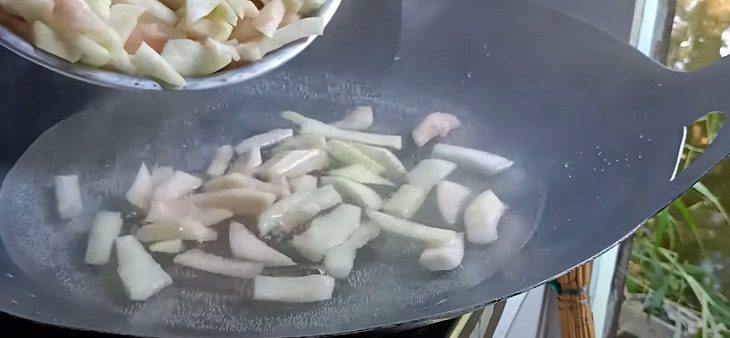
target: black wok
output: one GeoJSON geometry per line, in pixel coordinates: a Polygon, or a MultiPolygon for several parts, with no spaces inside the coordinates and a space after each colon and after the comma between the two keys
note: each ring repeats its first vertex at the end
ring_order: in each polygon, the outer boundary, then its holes
{"type": "Polygon", "coordinates": [[[69,80],[2,52],[0,95],[3,106],[2,165],[12,166],[0,190],[2,252],[0,258],[0,309],[10,314],[55,325],[129,335],[234,337],[330,335],[385,327],[460,314],[532,288],[597,255],[631,234],[639,225],[687,189],[729,153],[730,138],[724,128],[714,143],[690,168],[674,177],[685,126],[709,111],[730,109],[730,97],[726,93],[730,67],[723,62],[695,74],[679,74],[666,70],[624,44],[582,22],[546,8],[515,1],[350,0],[344,3],[324,36],[293,62],[256,80],[222,90],[179,93],[136,93],[102,89],[69,80]],[[323,120],[333,119],[351,106],[366,104],[375,107],[377,131],[407,133],[425,113],[439,110],[455,113],[466,123],[449,141],[495,152],[515,160],[514,169],[479,183],[496,191],[513,207],[500,225],[500,240],[488,247],[469,247],[462,269],[433,275],[415,267],[413,257],[418,248],[386,236],[364,251],[348,281],[338,283],[333,300],[318,304],[302,305],[253,303],[246,301],[246,285],[195,275],[139,305],[125,301],[112,267],[94,270],[82,264],[87,225],[82,218],[69,224],[55,219],[51,189],[52,175],[61,172],[80,172],[87,210],[125,207],[121,197],[141,160],[156,161],[194,170],[203,168],[214,146],[286,124],[276,117],[279,111],[290,108],[323,120]],[[27,150],[29,139],[69,115],[42,135],[27,150]],[[26,152],[16,161],[19,149],[26,152]]]}

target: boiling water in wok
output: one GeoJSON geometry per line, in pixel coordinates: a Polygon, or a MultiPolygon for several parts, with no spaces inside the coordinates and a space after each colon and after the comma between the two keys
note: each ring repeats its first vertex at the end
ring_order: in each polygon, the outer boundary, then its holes
{"type": "MultiPolygon", "coordinates": [[[[329,75],[314,79],[298,74],[281,73],[271,79],[240,91],[218,94],[204,102],[195,96],[134,97],[119,95],[105,97],[47,131],[28,149],[8,175],[0,191],[0,212],[7,224],[0,232],[14,261],[43,288],[80,306],[126,316],[127,320],[151,333],[212,331],[216,332],[261,334],[291,330],[297,334],[314,333],[323,320],[332,323],[332,333],[359,317],[386,318],[449,300],[449,292],[474,286],[486,280],[514,256],[534,232],[548,189],[538,176],[520,165],[520,154],[512,149],[507,153],[516,163],[513,169],[488,177],[458,171],[451,179],[470,187],[475,192],[491,188],[511,207],[499,225],[500,240],[488,246],[469,245],[462,266],[454,271],[437,273],[429,272],[416,263],[423,246],[411,240],[385,233],[359,252],[354,269],[349,278],[337,282],[333,299],[321,303],[296,305],[254,302],[250,300],[251,283],[173,265],[169,257],[155,256],[176,282],[142,304],[127,301],[113,262],[99,269],[83,264],[83,253],[94,213],[99,210],[130,210],[123,198],[141,162],[171,166],[194,173],[203,173],[218,146],[235,143],[254,134],[289,125],[278,117],[281,110],[293,109],[325,121],[335,121],[355,105],[372,105],[376,115],[373,131],[405,135],[406,145],[399,155],[409,169],[430,152],[416,149],[407,135],[427,112],[448,111],[463,119],[464,125],[448,138],[450,143],[483,148],[486,143],[489,151],[500,152],[500,145],[514,141],[506,139],[483,142],[486,120],[474,119],[468,108],[441,99],[437,100],[403,89],[393,91],[378,89],[371,85],[329,75]],[[69,222],[57,219],[52,191],[53,176],[60,173],[76,173],[80,175],[85,214],[69,222]]],[[[432,195],[413,220],[444,227],[432,195]]],[[[225,249],[214,243],[204,245],[207,251],[226,255],[225,249]]],[[[136,219],[127,212],[125,232],[136,219]]],[[[218,242],[226,242],[225,234],[218,242]]]]}

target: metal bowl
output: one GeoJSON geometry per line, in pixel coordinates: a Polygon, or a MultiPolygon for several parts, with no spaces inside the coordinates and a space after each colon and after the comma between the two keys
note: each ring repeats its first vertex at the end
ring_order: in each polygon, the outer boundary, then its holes
{"type": "MultiPolygon", "coordinates": [[[[167,89],[154,80],[97,68],[78,63],[70,63],[51,54],[36,48],[31,44],[4,27],[0,25],[0,45],[25,58],[46,68],[76,79],[100,86],[119,89],[134,90],[150,90],[155,91],[167,89]]],[[[215,73],[205,77],[186,78],[187,85],[177,90],[197,90],[221,87],[249,80],[265,73],[278,67],[295,57],[314,41],[317,36],[311,36],[291,43],[266,55],[260,60],[254,63],[236,68],[215,73]]],[[[318,10],[312,13],[313,16],[321,16],[327,26],[340,4],[342,0],[327,0],[318,10]]]]}

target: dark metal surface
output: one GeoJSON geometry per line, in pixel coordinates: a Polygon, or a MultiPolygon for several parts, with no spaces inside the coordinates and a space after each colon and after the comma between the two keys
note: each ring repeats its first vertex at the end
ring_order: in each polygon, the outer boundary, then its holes
{"type": "MultiPolygon", "coordinates": [[[[264,332],[229,332],[177,330],[169,327],[138,327],[126,318],[46,290],[55,280],[33,280],[22,270],[6,255],[0,255],[0,267],[13,278],[0,276],[0,308],[6,312],[54,324],[125,333],[188,336],[304,335],[349,332],[455,315],[516,294],[552,278],[594,256],[630,234],[634,229],[689,187],[729,153],[730,140],[724,128],[710,148],[687,170],[670,182],[682,138],[682,128],[710,110],[730,110],[730,97],[725,94],[730,71],[726,61],[692,74],[675,74],[657,65],[627,45],[583,23],[549,9],[507,1],[458,0],[446,3],[412,0],[354,1],[345,2],[323,38],[282,70],[259,81],[268,81],[287,74],[301,74],[313,82],[332,76],[354,79],[347,85],[365,87],[389,100],[398,99],[393,87],[416,92],[429,102],[436,98],[459,103],[455,109],[467,115],[471,133],[465,145],[498,151],[518,162],[528,176],[538,177],[548,183],[547,202],[535,235],[519,253],[510,252],[509,263],[480,284],[449,290],[439,296],[383,317],[368,311],[375,301],[354,304],[363,309],[355,319],[328,318],[299,330],[283,327],[264,332]]],[[[2,134],[3,165],[11,164],[32,138],[56,121],[103,96],[120,96],[134,108],[141,102],[170,102],[175,94],[129,94],[100,89],[67,80],[17,59],[7,59],[1,64],[6,70],[0,82],[0,99],[4,104],[3,122],[14,123],[10,135],[2,134]]],[[[357,289],[350,289],[351,294],[337,294],[343,300],[357,299],[357,289]]],[[[207,92],[208,97],[236,92],[236,87],[224,92],[207,92]]],[[[405,116],[402,123],[412,125],[418,116],[405,116]]],[[[15,239],[2,236],[6,248],[15,239]]],[[[205,99],[202,93],[184,100],[205,99]]],[[[246,93],[246,99],[255,102],[257,96],[246,93]]],[[[303,84],[281,83],[283,87],[303,84]]]]}
{"type": "MultiPolygon", "coordinates": [[[[14,338],[60,337],[71,338],[116,338],[129,337],[124,335],[104,334],[98,332],[75,330],[55,326],[51,323],[47,324],[34,322],[0,313],[0,324],[12,329],[14,338]]],[[[456,319],[450,319],[429,325],[412,328],[405,328],[359,333],[345,336],[342,338],[446,338],[456,322],[456,319]]]]}
{"type": "Polygon", "coordinates": [[[636,0],[623,0],[607,1],[585,0],[529,0],[535,4],[549,7],[579,19],[619,39],[628,43],[631,32],[636,0]]]}

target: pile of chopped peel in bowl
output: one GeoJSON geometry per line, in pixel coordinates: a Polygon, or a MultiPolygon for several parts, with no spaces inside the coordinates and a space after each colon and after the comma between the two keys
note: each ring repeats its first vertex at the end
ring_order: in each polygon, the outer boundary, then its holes
{"type": "Polygon", "coordinates": [[[186,85],[185,77],[200,77],[210,75],[226,68],[235,67],[260,60],[265,55],[291,42],[313,35],[322,35],[325,22],[319,17],[308,17],[323,4],[325,0],[0,0],[0,24],[33,43],[36,47],[72,63],[79,63],[137,76],[148,77],[173,87],[182,87],[186,85]]]}

